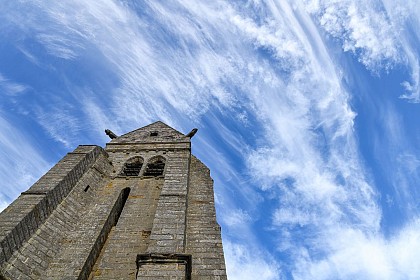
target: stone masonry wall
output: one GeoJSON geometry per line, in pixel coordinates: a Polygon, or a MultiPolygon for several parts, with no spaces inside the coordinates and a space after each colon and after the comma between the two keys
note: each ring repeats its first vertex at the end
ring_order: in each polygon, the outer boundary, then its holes
{"type": "Polygon", "coordinates": [[[102,148],[95,146],[80,146],[73,152],[68,154],[56,165],[49,171],[27,191],[25,192],[0,214],[0,243],[1,247],[0,256],[0,267],[12,257],[13,253],[19,249],[33,234],[39,228],[73,188],[82,176],[93,164],[99,156],[103,152],[102,148]]]}
{"type": "Polygon", "coordinates": [[[210,176],[210,170],[196,158],[192,156],[191,161],[188,200],[187,225],[186,238],[186,252],[192,255],[192,280],[227,280],[220,229],[216,221],[216,217],[214,201],[213,181],[210,176]]]}
{"type": "Polygon", "coordinates": [[[137,253],[145,252],[148,246],[157,204],[163,183],[163,178],[154,178],[129,177],[125,178],[115,178],[112,184],[131,189],[130,193],[117,223],[112,229],[98,258],[91,274],[90,279],[100,280],[109,279],[134,279],[137,271],[136,262],[137,253]]]}
{"type": "MultiPolygon", "coordinates": [[[[162,191],[159,198],[150,239],[150,244],[146,252],[155,254],[164,253],[183,253],[185,249],[185,231],[187,200],[189,166],[190,154],[190,150],[180,149],[179,150],[169,151],[166,155],[165,177],[162,191]]],[[[151,264],[140,265],[137,274],[137,279],[165,279],[178,280],[185,279],[185,268],[177,264],[160,264],[155,262],[151,264]]]]}
{"type": "Polygon", "coordinates": [[[181,150],[167,153],[167,161],[165,169],[165,178],[163,188],[158,203],[151,236],[151,242],[147,251],[153,253],[180,253],[184,252],[185,238],[185,225],[187,201],[187,193],[190,153],[189,150],[181,150]]]}
{"type": "MultiPolygon", "coordinates": [[[[15,251],[10,260],[2,265],[2,269],[5,276],[11,279],[47,279],[47,272],[53,261],[59,259],[66,247],[72,246],[69,233],[74,231],[76,227],[80,224],[84,217],[88,216],[89,210],[95,207],[95,191],[105,184],[107,179],[104,174],[110,173],[112,168],[107,160],[106,154],[102,152],[98,155],[96,162],[83,175],[72,189],[67,197],[57,206],[55,210],[35,232],[30,238],[19,250],[15,251]]],[[[67,268],[72,265],[66,264],[67,268]]],[[[86,146],[81,148],[86,150],[86,146]]],[[[90,234],[81,233],[89,236],[90,234]]],[[[80,151],[79,147],[76,151],[80,151]]]]}
{"type": "MultiPolygon", "coordinates": [[[[153,180],[162,182],[160,186],[161,190],[158,196],[153,198],[153,202],[149,199],[132,200],[130,196],[120,221],[110,235],[110,240],[106,246],[104,254],[94,270],[93,279],[113,279],[117,274],[124,275],[130,271],[133,264],[135,269],[135,256],[140,253],[149,252],[158,253],[183,253],[185,246],[185,223],[190,151],[189,146],[184,143],[172,144],[168,143],[162,144],[132,144],[108,145],[107,150],[116,171],[114,181],[126,180],[125,185],[131,185],[135,195],[145,195],[145,191],[141,189],[142,181],[153,180]],[[132,157],[141,157],[144,161],[140,174],[144,172],[148,161],[157,156],[162,156],[165,160],[164,178],[125,178],[119,174],[125,162],[132,157]],[[128,228],[142,228],[147,234],[147,246],[143,248],[138,247],[136,252],[122,242],[126,237],[128,228]],[[135,207],[143,207],[144,203],[149,204],[148,209],[141,209],[149,215],[153,214],[150,221],[150,228],[146,230],[144,223],[148,218],[143,217],[144,221],[140,221],[137,215],[133,213],[135,207]],[[118,249],[128,255],[134,254],[131,258],[132,264],[125,264],[125,272],[123,267],[119,267],[126,261],[124,256],[117,264],[115,260],[115,252],[118,249]],[[133,205],[136,201],[141,202],[138,206],[133,205]],[[157,204],[150,208],[152,202],[157,204]],[[118,237],[120,242],[113,240],[118,237]],[[108,271],[111,267],[115,271],[108,271]]],[[[144,277],[143,272],[155,279],[156,273],[163,275],[162,267],[152,266],[145,270],[141,269],[137,272],[139,277],[144,277]]],[[[132,235],[139,242],[141,238],[132,235]]],[[[170,271],[173,265],[169,267],[170,271]]]]}

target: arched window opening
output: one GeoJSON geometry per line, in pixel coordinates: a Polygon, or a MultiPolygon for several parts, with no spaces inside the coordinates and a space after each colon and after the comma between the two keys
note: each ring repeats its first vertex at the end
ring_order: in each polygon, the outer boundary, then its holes
{"type": "Polygon", "coordinates": [[[149,162],[144,173],[144,176],[151,176],[155,177],[163,175],[165,164],[165,162],[163,158],[159,157],[149,161],[149,162]]]}
{"type": "Polygon", "coordinates": [[[124,165],[123,169],[121,173],[122,176],[138,176],[142,167],[143,163],[143,159],[139,157],[134,157],[136,158],[129,159],[124,165]]]}

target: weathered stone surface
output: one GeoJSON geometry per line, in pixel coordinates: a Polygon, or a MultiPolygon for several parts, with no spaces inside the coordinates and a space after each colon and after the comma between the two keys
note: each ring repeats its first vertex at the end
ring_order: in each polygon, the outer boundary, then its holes
{"type": "Polygon", "coordinates": [[[157,122],[113,139],[104,149],[96,146],[80,146],[66,156],[29,189],[0,214],[0,278],[11,279],[206,279],[226,279],[225,267],[219,227],[216,221],[212,185],[209,170],[191,154],[190,138],[161,122],[157,122]],[[129,173],[122,172],[125,163],[134,158],[143,163],[139,172],[129,173]],[[164,164],[163,174],[150,172],[145,173],[148,164],[157,160],[164,164]],[[132,174],[138,176],[124,176],[132,174]]]}
{"type": "Polygon", "coordinates": [[[227,279],[223,251],[220,228],[216,221],[216,216],[214,204],[213,186],[213,182],[210,176],[210,170],[201,162],[192,155],[189,176],[188,207],[187,215],[186,244],[186,252],[193,256],[192,263],[192,279],[227,279]]]}

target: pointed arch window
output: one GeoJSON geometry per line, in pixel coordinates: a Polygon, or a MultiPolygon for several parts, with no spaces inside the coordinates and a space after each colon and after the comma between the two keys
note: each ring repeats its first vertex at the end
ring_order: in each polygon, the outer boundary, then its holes
{"type": "Polygon", "coordinates": [[[143,175],[146,176],[154,176],[152,177],[162,176],[164,172],[165,163],[165,159],[164,158],[159,156],[160,157],[157,157],[150,159],[146,167],[146,169],[143,175]]]}
{"type": "Polygon", "coordinates": [[[123,169],[120,175],[125,176],[138,176],[143,165],[144,160],[140,157],[136,157],[129,159],[124,165],[123,169]]]}

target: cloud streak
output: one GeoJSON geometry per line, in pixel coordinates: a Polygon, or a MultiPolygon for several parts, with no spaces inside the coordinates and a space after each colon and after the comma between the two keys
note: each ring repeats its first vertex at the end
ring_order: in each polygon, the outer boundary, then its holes
{"type": "Polygon", "coordinates": [[[42,155],[37,152],[26,135],[23,134],[1,115],[0,116],[0,154],[2,161],[2,165],[0,165],[0,179],[1,183],[0,187],[1,191],[0,196],[0,210],[2,210],[12,201],[17,198],[20,192],[35,182],[41,175],[47,171],[50,165],[43,159],[42,155]]]}
{"type": "Polygon", "coordinates": [[[334,239],[325,236],[327,242],[322,245],[329,247],[332,252],[327,259],[315,259],[303,254],[299,262],[298,268],[293,275],[295,279],[417,279],[420,275],[420,270],[417,265],[415,260],[419,258],[418,251],[420,247],[419,238],[419,221],[415,220],[402,229],[396,236],[388,240],[380,236],[372,235],[366,235],[359,231],[346,228],[342,228],[335,232],[330,232],[331,236],[334,236],[335,242],[330,242],[334,239]]]}
{"type": "Polygon", "coordinates": [[[306,10],[316,18],[320,26],[331,36],[340,42],[344,51],[353,53],[366,68],[376,74],[384,71],[388,72],[397,65],[406,65],[410,68],[411,76],[411,81],[401,81],[407,93],[399,94],[404,98],[412,102],[419,103],[419,66],[418,55],[419,29],[420,23],[418,19],[419,10],[416,1],[406,1],[402,3],[395,1],[367,1],[363,0],[327,1],[319,1],[305,0],[306,10]]]}
{"type": "Polygon", "coordinates": [[[6,78],[0,73],[0,89],[3,94],[11,96],[14,96],[24,92],[27,88],[25,85],[13,82],[6,78]]]}

